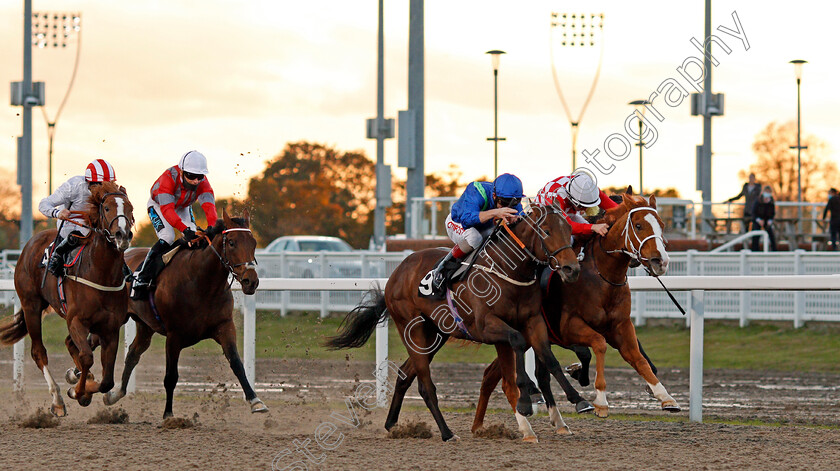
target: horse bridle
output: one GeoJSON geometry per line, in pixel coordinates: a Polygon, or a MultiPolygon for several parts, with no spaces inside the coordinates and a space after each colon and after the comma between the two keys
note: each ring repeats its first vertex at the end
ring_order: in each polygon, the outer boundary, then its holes
{"type": "MultiPolygon", "coordinates": [[[[522,250],[524,250],[531,260],[542,266],[547,266],[552,270],[557,270],[560,266],[559,262],[556,258],[556,255],[560,252],[566,249],[573,249],[571,244],[563,246],[552,252],[550,252],[545,243],[544,237],[540,237],[540,233],[535,231],[535,236],[539,237],[542,248],[546,256],[546,260],[541,260],[524,245],[510,230],[507,225],[505,227],[507,231],[514,239],[518,244],[522,250]],[[555,267],[550,266],[553,260],[555,263],[555,267]]],[[[552,213],[564,215],[563,211],[552,207],[552,213]]]]}
{"type": "Polygon", "coordinates": [[[223,249],[221,254],[213,247],[212,243],[207,244],[219,259],[223,265],[232,275],[235,280],[241,283],[242,282],[241,277],[233,270],[236,268],[244,265],[248,269],[256,269],[257,262],[255,258],[249,261],[236,264],[231,264],[227,257],[226,252],[227,242],[226,238],[228,232],[246,232],[251,233],[251,230],[247,228],[230,228],[222,231],[222,245],[223,249]]]}
{"type": "Polygon", "coordinates": [[[649,262],[650,259],[642,256],[641,251],[644,244],[651,239],[658,240],[664,244],[663,238],[659,235],[655,233],[642,239],[638,235],[632,222],[631,215],[637,211],[653,211],[658,217],[658,212],[655,208],[649,207],[637,207],[628,211],[625,225],[622,231],[624,235],[624,247],[620,249],[610,250],[603,249],[607,253],[622,253],[628,256],[632,259],[641,262],[649,262]],[[639,244],[634,246],[631,236],[639,244]],[[626,250],[629,246],[633,252],[626,250]]]}
{"type": "Polygon", "coordinates": [[[114,221],[118,220],[119,218],[123,218],[126,220],[126,224],[130,229],[133,225],[126,214],[119,214],[117,215],[109,221],[105,217],[103,206],[106,199],[110,196],[121,196],[128,200],[127,195],[121,192],[109,192],[104,195],[102,202],[99,206],[100,219],[107,221],[107,223],[102,230],[93,229],[105,237],[112,244],[116,245],[115,238],[110,232],[110,228],[114,221]]]}
{"type": "MultiPolygon", "coordinates": [[[[125,219],[129,227],[134,226],[125,214],[117,215],[109,221],[107,219],[104,213],[103,206],[106,200],[110,196],[121,196],[128,200],[127,194],[120,192],[110,192],[103,195],[103,201],[97,206],[99,207],[100,219],[107,222],[104,226],[104,228],[94,227],[69,218],[65,220],[77,226],[88,229],[101,235],[110,243],[115,246],[116,246],[115,236],[109,230],[114,221],[121,217],[125,219]]],[[[88,213],[81,211],[71,211],[71,212],[83,217],[88,213]]]]}

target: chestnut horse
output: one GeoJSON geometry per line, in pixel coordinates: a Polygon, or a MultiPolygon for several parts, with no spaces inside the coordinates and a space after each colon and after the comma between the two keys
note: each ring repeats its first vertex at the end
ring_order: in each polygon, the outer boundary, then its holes
{"type": "Polygon", "coordinates": [[[548,265],[559,272],[564,281],[574,281],[578,276],[579,264],[570,244],[570,227],[560,213],[543,206],[531,206],[531,211],[515,224],[496,233],[478,254],[473,268],[464,280],[454,283],[445,300],[419,296],[421,281],[446,252],[439,249],[427,249],[410,254],[396,269],[390,277],[383,294],[379,289],[371,290],[371,300],[362,303],[347,315],[338,335],[328,340],[327,346],[336,349],[363,346],[379,322],[385,321],[389,315],[395,323],[409,356],[400,368],[401,372],[394,388],[394,394],[385,426],[388,431],[397,423],[404,395],[416,376],[419,381],[419,391],[436,422],[444,441],[459,439],[448,427],[439,409],[435,386],[430,375],[430,364],[435,354],[450,337],[483,343],[508,346],[515,354],[516,380],[511,369],[509,380],[523,391],[516,409],[520,415],[531,415],[532,409],[529,391],[533,384],[525,373],[524,354],[529,344],[561,385],[570,401],[577,404],[580,411],[591,410],[590,406],[569,383],[551,351],[545,323],[540,313],[540,294],[535,272],[539,265],[548,265]]]}
{"type": "Polygon", "coordinates": [[[125,287],[123,252],[128,248],[132,237],[131,229],[134,223],[131,204],[123,188],[111,182],[104,182],[92,189],[87,212],[72,211],[84,219],[91,230],[78,261],[68,269],[63,279],[65,303],[59,298],[58,281],[52,274],[45,275],[46,268],[40,265],[46,248],[56,237],[56,230],[49,230],[38,233],[27,242],[16,265],[14,277],[15,288],[22,307],[11,320],[0,326],[0,343],[6,345],[13,344],[28,334],[32,340],[31,355],[46,379],[52,397],[51,412],[58,417],[66,416],[66,409],[57,385],[48,368],[48,356],[42,340],[41,324],[43,311],[50,306],[66,320],[69,332],[65,344],[81,374],[75,389],[68,390],[68,395],[83,406],[89,405],[95,392],[107,393],[114,385],[114,366],[117,354],[120,328],[127,319],[128,291],[125,287]],[[102,346],[101,359],[103,374],[101,383],[97,384],[89,373],[94,361],[90,337],[102,346]]]}
{"type": "MultiPolygon", "coordinates": [[[[641,352],[630,315],[631,293],[625,276],[632,261],[639,261],[654,277],[666,273],[669,259],[662,236],[664,225],[657,212],[655,197],[633,196],[629,188],[620,206],[609,210],[601,221],[611,226],[606,237],[596,236],[585,242],[585,253],[580,276],[576,282],[564,282],[556,289],[550,290],[543,300],[543,306],[553,343],[566,346],[577,345],[592,347],[596,358],[596,397],[593,403],[597,416],[605,418],[608,414],[608,404],[605,393],[604,360],[607,344],[617,349],[625,360],[641,375],[654,395],[661,402],[662,410],[677,412],[681,409],[654,374],[649,362],[641,352]]],[[[503,379],[503,388],[511,405],[515,404],[518,391],[505,381],[506,371],[513,371],[509,352],[494,361],[485,371],[473,427],[474,431],[482,426],[489,397],[499,380],[503,379]]],[[[540,388],[548,401],[552,395],[547,375],[538,363],[536,374],[540,388]]],[[[533,430],[528,426],[523,432],[525,441],[535,441],[533,430]]],[[[552,417],[552,423],[563,433],[560,427],[552,417]]]]}
{"type": "MultiPolygon", "coordinates": [[[[106,405],[113,405],[126,395],[126,388],[133,370],[150,345],[152,336],[157,333],[166,337],[166,370],[164,380],[166,395],[164,418],[172,416],[173,395],[178,379],[178,362],[181,350],[209,337],[220,344],[232,370],[240,383],[253,412],[267,412],[267,408],[255,393],[246,375],[236,344],[236,330],[233,319],[233,297],[228,279],[231,274],[241,285],[245,295],[253,295],[259,283],[255,259],[256,242],[249,228],[249,215],[246,210],[243,218],[230,218],[224,210],[223,215],[205,234],[204,248],[197,244],[194,249],[181,248],[155,280],[156,287],[150,294],[149,299],[129,301],[128,313],[137,322],[137,334],[127,354],[120,387],[104,397],[106,405]]],[[[133,249],[125,256],[128,264],[134,271],[143,261],[149,249],[133,249]]]]}

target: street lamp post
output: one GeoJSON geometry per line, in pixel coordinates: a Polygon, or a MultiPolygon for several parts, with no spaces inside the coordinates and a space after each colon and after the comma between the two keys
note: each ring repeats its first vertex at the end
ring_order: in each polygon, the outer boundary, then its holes
{"type": "Polygon", "coordinates": [[[53,174],[52,165],[53,144],[56,125],[74,84],[79,62],[81,45],[81,13],[34,12],[32,16],[34,21],[32,36],[32,44],[42,49],[51,47],[56,48],[66,48],[70,39],[75,35],[77,39],[76,52],[73,69],[68,87],[55,115],[54,119],[50,120],[44,106],[40,107],[46,123],[48,135],[48,190],[51,195],[53,187],[52,178],[53,174]]]}
{"type": "Polygon", "coordinates": [[[500,50],[490,50],[485,53],[491,55],[494,78],[494,136],[486,139],[494,142],[494,180],[498,175],[498,142],[507,140],[503,137],[498,137],[498,72],[501,54],[505,54],[505,52],[500,50]]]}
{"type": "Polygon", "coordinates": [[[802,149],[807,149],[807,146],[801,146],[801,103],[800,94],[802,71],[802,67],[807,61],[799,59],[790,61],[794,66],[797,89],[797,145],[789,148],[797,150],[797,167],[798,205],[798,229],[801,233],[802,205],[801,207],[802,199],[801,168],[801,153],[802,149]]]}
{"type": "Polygon", "coordinates": [[[639,133],[637,146],[639,147],[639,194],[643,196],[643,148],[644,144],[642,135],[643,127],[643,122],[642,118],[645,114],[646,106],[651,104],[651,102],[647,100],[635,100],[628,103],[628,104],[633,106],[638,114],[638,123],[639,133]]]}

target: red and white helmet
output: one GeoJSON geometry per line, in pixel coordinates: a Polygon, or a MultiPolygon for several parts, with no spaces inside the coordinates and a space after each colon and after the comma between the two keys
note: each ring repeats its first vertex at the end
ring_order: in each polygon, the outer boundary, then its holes
{"type": "Polygon", "coordinates": [[[103,182],[107,181],[111,182],[116,180],[114,168],[104,159],[96,159],[88,165],[85,171],[85,180],[88,182],[103,182]]]}

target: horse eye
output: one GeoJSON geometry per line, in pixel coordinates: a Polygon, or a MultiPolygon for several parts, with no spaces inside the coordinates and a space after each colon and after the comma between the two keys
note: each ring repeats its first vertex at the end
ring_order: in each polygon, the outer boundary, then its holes
{"type": "Polygon", "coordinates": [[[110,208],[106,207],[105,210],[107,212],[111,211],[110,210],[110,208]]]}
{"type": "Polygon", "coordinates": [[[641,224],[635,224],[635,228],[638,230],[641,230],[642,229],[641,224]]]}
{"type": "Polygon", "coordinates": [[[231,240],[227,243],[232,247],[236,246],[235,245],[234,241],[232,240],[231,240]]]}

